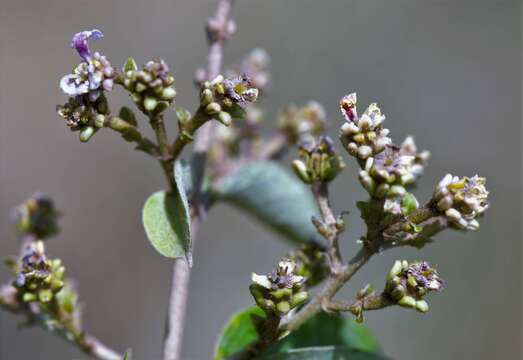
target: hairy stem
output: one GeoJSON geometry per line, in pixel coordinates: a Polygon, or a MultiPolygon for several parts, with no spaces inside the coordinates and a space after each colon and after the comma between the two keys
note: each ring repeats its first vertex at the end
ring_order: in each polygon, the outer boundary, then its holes
{"type": "MultiPolygon", "coordinates": [[[[189,265],[184,260],[175,260],[173,268],[172,282],[173,282],[170,294],[168,323],[163,356],[164,360],[176,360],[180,358],[183,331],[190,273],[189,265]]],[[[209,45],[206,76],[210,80],[218,75],[222,66],[223,52],[223,45],[226,39],[227,28],[229,24],[233,0],[219,0],[215,14],[208,21],[207,30],[209,45]]],[[[212,122],[203,123],[195,138],[193,161],[195,180],[195,194],[192,200],[192,204],[195,211],[191,224],[193,228],[193,234],[195,229],[205,216],[206,206],[201,197],[201,187],[206,161],[207,152],[210,146],[212,131],[212,122]]],[[[173,145],[174,151],[181,152],[185,144],[173,145]]],[[[193,235],[193,244],[195,240],[193,235]]]]}

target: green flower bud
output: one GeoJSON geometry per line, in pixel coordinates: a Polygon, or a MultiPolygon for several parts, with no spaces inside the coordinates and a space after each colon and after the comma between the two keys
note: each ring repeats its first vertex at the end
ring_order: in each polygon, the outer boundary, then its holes
{"type": "Polygon", "coordinates": [[[413,297],[409,296],[404,296],[404,297],[399,300],[398,300],[397,304],[403,307],[411,308],[415,308],[416,306],[416,301],[413,297]]]}
{"type": "Polygon", "coordinates": [[[145,98],[143,104],[144,107],[147,112],[153,112],[156,107],[158,103],[156,99],[152,97],[149,96],[145,98]]]}
{"type": "Polygon", "coordinates": [[[226,126],[230,126],[232,122],[232,118],[230,114],[226,112],[222,111],[218,113],[217,120],[221,122],[222,124],[226,126]]]}
{"type": "Polygon", "coordinates": [[[282,301],[276,304],[276,310],[280,315],[284,315],[288,313],[289,312],[291,308],[289,303],[286,301],[282,301]]]}
{"type": "Polygon", "coordinates": [[[88,126],[81,130],[80,133],[79,137],[81,142],[86,142],[95,134],[96,130],[94,127],[92,127],[88,126]]]}
{"type": "Polygon", "coordinates": [[[424,313],[428,312],[429,308],[429,307],[428,303],[424,300],[417,300],[416,303],[415,308],[420,312],[424,313]]]}
{"type": "Polygon", "coordinates": [[[218,114],[221,110],[221,105],[215,102],[212,102],[205,107],[205,112],[210,115],[212,116],[218,114]]]}

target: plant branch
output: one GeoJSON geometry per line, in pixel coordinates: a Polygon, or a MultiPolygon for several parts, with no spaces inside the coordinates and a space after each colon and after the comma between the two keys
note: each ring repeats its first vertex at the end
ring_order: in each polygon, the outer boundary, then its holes
{"type": "Polygon", "coordinates": [[[16,289],[9,286],[4,286],[0,288],[0,307],[15,314],[21,314],[26,316],[29,324],[36,324],[58,336],[70,343],[74,345],[86,354],[100,360],[121,360],[124,356],[108,347],[96,338],[78,329],[70,322],[65,321],[59,317],[53,317],[60,325],[51,327],[46,325],[49,319],[44,313],[35,313],[30,306],[24,303],[20,303],[16,295],[16,289]]]}
{"type": "Polygon", "coordinates": [[[378,310],[390,306],[397,304],[385,294],[381,293],[382,294],[373,294],[360,299],[357,299],[351,302],[346,302],[331,300],[326,303],[326,308],[331,311],[341,312],[344,311],[352,311],[356,308],[367,311],[372,310],[378,310]]]}
{"type": "Polygon", "coordinates": [[[318,204],[322,220],[315,218],[312,220],[318,231],[327,241],[329,245],[328,253],[330,261],[331,271],[332,274],[340,274],[344,269],[343,261],[339,247],[338,239],[338,235],[343,231],[343,227],[335,216],[330,206],[328,188],[328,183],[324,182],[319,182],[311,185],[312,192],[318,204]]]}
{"type": "MultiPolygon", "coordinates": [[[[190,273],[189,265],[184,260],[176,259],[173,266],[172,285],[170,294],[168,322],[163,354],[164,360],[176,360],[180,358],[182,339],[190,273]]],[[[207,34],[209,42],[206,77],[211,80],[219,74],[222,64],[224,43],[230,35],[230,16],[234,0],[219,0],[215,14],[209,20],[207,26],[207,34]]],[[[195,138],[194,151],[192,162],[195,180],[194,184],[195,194],[192,200],[194,213],[191,223],[193,231],[193,245],[195,240],[194,232],[205,216],[206,207],[201,198],[201,186],[205,169],[207,153],[210,146],[213,122],[203,121],[195,138]]],[[[185,145],[181,140],[177,146],[176,141],[172,152],[179,154],[185,145]]]]}
{"type": "Polygon", "coordinates": [[[104,125],[105,126],[115,131],[120,133],[126,141],[133,142],[137,145],[136,149],[140,150],[153,157],[156,158],[159,156],[159,150],[156,144],[141,134],[137,127],[122,119],[118,117],[112,116],[107,119],[104,125]]]}

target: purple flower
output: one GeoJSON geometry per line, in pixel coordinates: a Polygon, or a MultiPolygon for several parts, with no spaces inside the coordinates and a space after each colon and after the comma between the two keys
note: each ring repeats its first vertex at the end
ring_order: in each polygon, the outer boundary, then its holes
{"type": "Polygon", "coordinates": [[[78,52],[81,58],[87,62],[91,59],[91,53],[88,46],[88,40],[90,39],[97,40],[103,38],[103,34],[99,29],[95,29],[88,31],[82,31],[74,35],[71,42],[71,47],[75,48],[78,52]]]}
{"type": "Polygon", "coordinates": [[[113,87],[115,71],[108,59],[98,52],[91,53],[88,47],[88,39],[99,39],[104,36],[100,30],[94,29],[93,30],[80,32],[74,35],[71,44],[78,52],[83,61],[74,69],[73,73],[65,75],[60,82],[60,87],[63,92],[70,96],[76,96],[85,94],[89,94],[89,98],[94,101],[100,96],[101,90],[111,91],[113,87]]]}

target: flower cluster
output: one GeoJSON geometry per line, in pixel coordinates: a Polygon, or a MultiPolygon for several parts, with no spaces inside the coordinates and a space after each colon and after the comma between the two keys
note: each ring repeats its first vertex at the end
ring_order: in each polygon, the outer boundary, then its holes
{"type": "Polygon", "coordinates": [[[471,178],[465,177],[461,178],[448,174],[440,181],[433,196],[433,201],[437,210],[443,214],[451,224],[460,229],[467,230],[477,230],[479,227],[479,223],[476,219],[489,207],[488,198],[489,192],[485,188],[486,179],[477,175],[471,178]]]}
{"type": "Polygon", "coordinates": [[[169,68],[165,61],[161,59],[148,61],[143,67],[142,70],[138,70],[135,60],[129,59],[124,67],[123,86],[130,92],[132,100],[142,112],[149,114],[160,113],[167,109],[174,100],[176,93],[174,86],[174,78],[169,72],[169,68]]]}
{"type": "Polygon", "coordinates": [[[400,205],[403,198],[407,192],[406,188],[413,184],[417,178],[421,175],[429,155],[427,151],[418,154],[414,141],[412,137],[408,137],[400,147],[392,145],[387,145],[383,151],[373,157],[367,158],[364,169],[359,172],[359,179],[363,187],[375,198],[386,198],[384,206],[385,211],[396,214],[401,212],[400,205]]]}
{"type": "Polygon", "coordinates": [[[340,109],[346,121],[340,129],[340,138],[347,151],[352,155],[362,160],[364,160],[379,153],[392,143],[391,139],[388,136],[389,130],[383,127],[385,117],[374,102],[369,106],[361,117],[358,117],[356,106],[357,102],[357,97],[355,92],[342,98],[340,102],[340,109]]]}
{"type": "Polygon", "coordinates": [[[53,201],[49,198],[39,193],[36,193],[22,204],[15,208],[15,219],[18,231],[24,235],[30,235],[37,239],[44,239],[56,234],[60,230],[57,221],[59,214],[54,205],[53,201]]]}
{"type": "Polygon", "coordinates": [[[299,149],[299,153],[301,160],[293,160],[292,165],[294,170],[301,180],[309,184],[315,182],[327,182],[331,181],[344,169],[345,165],[342,158],[335,150],[331,139],[326,136],[321,136],[318,142],[314,141],[302,144],[299,149]]]}
{"type": "Polygon", "coordinates": [[[59,259],[50,260],[46,258],[44,246],[42,241],[29,242],[22,252],[18,271],[13,282],[13,286],[17,289],[20,297],[24,302],[38,302],[44,304],[49,303],[53,298],[64,286],[64,278],[65,268],[59,259]]]}
{"type": "Polygon", "coordinates": [[[409,308],[412,308],[424,313],[428,311],[429,307],[424,297],[428,292],[439,291],[443,288],[443,280],[438,276],[437,271],[426,262],[413,262],[409,264],[407,260],[399,261],[395,262],[388,275],[385,291],[398,305],[409,308]]]}
{"type": "Polygon", "coordinates": [[[200,104],[205,113],[210,116],[214,117],[228,127],[231,123],[233,118],[242,117],[247,104],[255,102],[258,96],[258,89],[254,87],[247,76],[243,76],[232,78],[225,78],[220,74],[214,79],[203,84],[200,96],[200,104]]]}
{"type": "Polygon", "coordinates": [[[101,128],[105,125],[106,116],[109,114],[109,110],[106,97],[102,95],[92,102],[87,94],[74,97],[70,97],[65,104],[57,106],[57,111],[59,116],[66,121],[66,125],[73,131],[79,131],[81,141],[86,142],[101,128]]]}
{"type": "Polygon", "coordinates": [[[311,138],[320,134],[326,130],[327,124],[326,114],[322,105],[315,101],[309,101],[304,107],[297,107],[293,105],[288,106],[280,112],[278,119],[278,125],[280,129],[287,137],[290,143],[295,144],[304,141],[310,141],[311,138]]]}
{"type": "Polygon", "coordinates": [[[277,268],[267,275],[259,275],[255,273],[252,274],[252,282],[250,290],[258,306],[266,312],[275,314],[279,316],[284,316],[292,309],[306,301],[308,297],[308,293],[304,289],[305,277],[296,274],[296,263],[288,258],[280,261],[277,268]]]}
{"type": "Polygon", "coordinates": [[[73,70],[73,73],[66,75],[60,80],[60,87],[64,93],[70,96],[77,96],[87,94],[90,101],[95,101],[100,95],[102,90],[111,91],[114,84],[115,71],[108,59],[96,51],[93,55],[88,46],[88,40],[92,39],[95,40],[100,39],[104,36],[101,31],[94,29],[93,30],[80,32],[74,35],[71,44],[72,47],[76,49],[83,61],[73,70]]]}

